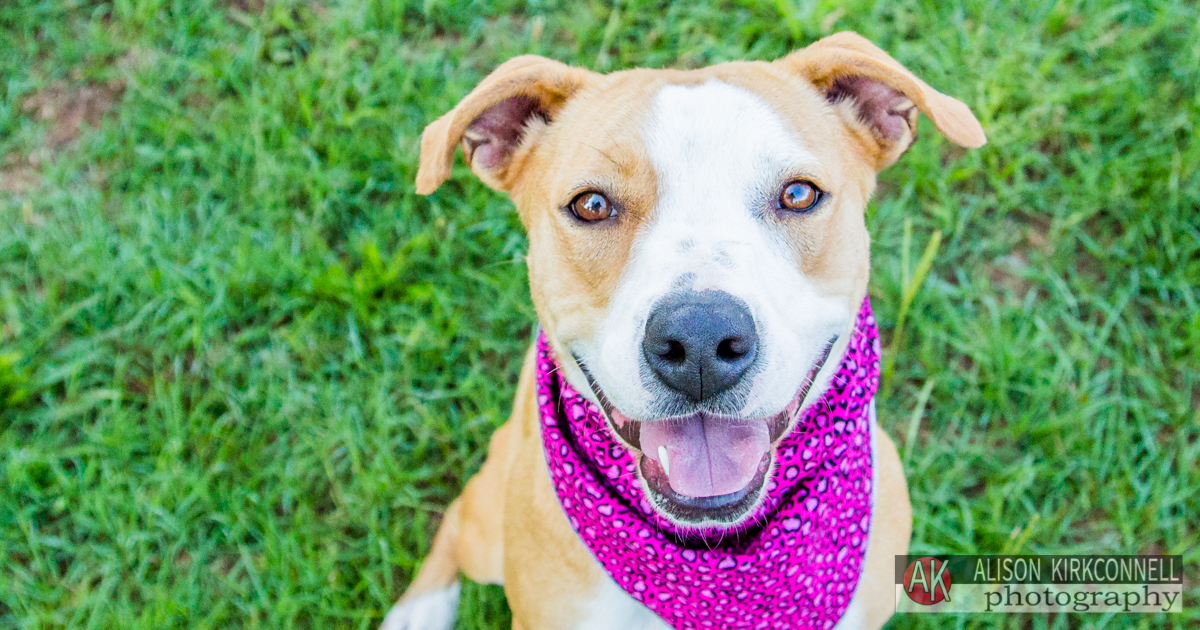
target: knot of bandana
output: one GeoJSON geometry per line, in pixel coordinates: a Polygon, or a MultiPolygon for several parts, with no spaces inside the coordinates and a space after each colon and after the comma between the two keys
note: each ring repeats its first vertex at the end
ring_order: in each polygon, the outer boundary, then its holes
{"type": "Polygon", "coordinates": [[[634,456],[613,436],[600,410],[565,381],[545,335],[539,336],[537,350],[537,392],[545,453],[556,494],[574,531],[617,585],[676,629],[731,628],[830,629],[845,612],[859,580],[866,549],[872,506],[872,400],[879,382],[879,335],[868,300],[863,301],[848,348],[825,395],[805,410],[791,431],[779,441],[762,503],[745,524],[735,529],[699,531],[680,527],[656,512],[644,491],[634,456]]]}

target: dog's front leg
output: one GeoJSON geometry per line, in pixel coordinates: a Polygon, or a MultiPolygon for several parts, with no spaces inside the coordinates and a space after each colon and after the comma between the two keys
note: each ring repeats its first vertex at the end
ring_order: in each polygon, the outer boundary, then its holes
{"type": "Polygon", "coordinates": [[[380,630],[447,630],[453,627],[457,612],[460,588],[458,575],[460,571],[476,582],[498,584],[503,580],[503,543],[501,538],[505,475],[510,427],[510,422],[497,430],[492,436],[488,459],[478,473],[470,479],[462,495],[450,505],[434,539],[431,550],[409,587],[384,620],[380,630]]]}
{"type": "Polygon", "coordinates": [[[409,587],[384,620],[380,630],[447,630],[453,627],[457,612],[460,589],[458,575],[460,571],[476,582],[498,584],[503,582],[503,562],[502,517],[504,509],[504,488],[509,456],[509,446],[512,423],[507,423],[492,435],[488,457],[480,471],[470,479],[462,495],[450,505],[434,539],[431,550],[409,587]]]}
{"type": "Polygon", "coordinates": [[[448,630],[453,627],[456,618],[460,592],[458,577],[459,566],[457,546],[461,525],[462,498],[455,500],[448,509],[434,539],[431,551],[423,562],[418,573],[406,591],[384,620],[380,630],[448,630]]]}
{"type": "Polygon", "coordinates": [[[411,584],[384,620],[380,630],[448,630],[454,626],[460,591],[458,575],[460,571],[475,582],[502,585],[504,576],[503,520],[509,472],[516,449],[520,422],[533,410],[533,352],[527,354],[520,379],[512,418],[492,434],[487,458],[479,472],[469,480],[461,496],[450,505],[434,539],[431,550],[411,584]]]}

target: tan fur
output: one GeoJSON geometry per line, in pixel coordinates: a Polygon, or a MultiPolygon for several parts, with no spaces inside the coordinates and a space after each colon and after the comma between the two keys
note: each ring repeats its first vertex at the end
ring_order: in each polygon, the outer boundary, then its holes
{"type": "MultiPolygon", "coordinates": [[[[916,77],[892,57],[866,39],[852,32],[843,32],[825,38],[776,62],[805,77],[819,89],[827,88],[838,76],[854,75],[879,80],[907,96],[921,112],[929,116],[939,132],[956,144],[970,148],[982,147],[987,141],[981,125],[967,106],[954,98],[944,95],[916,77]]],[[[876,154],[880,170],[891,164],[899,155],[876,154]]]]}
{"type": "Polygon", "coordinates": [[[875,478],[877,485],[868,546],[863,573],[855,597],[865,604],[865,628],[879,628],[895,611],[895,583],[894,576],[895,556],[907,554],[912,526],[912,514],[906,480],[896,447],[882,427],[877,427],[874,453],[876,460],[875,478]]]}
{"type": "MultiPolygon", "coordinates": [[[[492,104],[509,97],[521,95],[536,98],[552,116],[592,73],[538,56],[527,55],[514,58],[504,63],[475,88],[458,106],[427,127],[422,135],[421,162],[416,181],[416,189],[419,194],[430,194],[449,176],[455,151],[469,124],[492,104]]],[[[507,190],[512,180],[508,172],[477,172],[488,184],[500,190],[507,190]]]]}
{"type": "MultiPolygon", "coordinates": [[[[915,136],[884,143],[842,103],[830,103],[824,93],[839,76],[859,76],[881,81],[902,94],[951,141],[974,148],[987,140],[967,106],[932,89],[877,47],[854,33],[839,33],[773,63],[735,62],[692,71],[637,70],[601,75],[538,57],[518,57],[500,66],[451,111],[427,127],[422,137],[417,192],[429,194],[448,177],[456,148],[474,120],[492,106],[515,95],[535,99],[551,122],[534,121],[526,127],[516,150],[498,167],[487,169],[471,164],[486,183],[510,194],[529,233],[529,286],[543,329],[554,346],[595,333],[624,268],[637,231],[651,219],[657,200],[655,175],[639,135],[652,97],[663,85],[696,85],[715,79],[753,91],[775,109],[815,153],[822,172],[800,174],[837,193],[834,208],[786,226],[798,267],[828,295],[842,296],[852,313],[866,294],[869,266],[869,239],[862,214],[875,185],[875,173],[895,161],[915,136]],[[621,216],[607,224],[583,226],[562,210],[577,193],[600,186],[616,202],[621,216]]],[[[605,575],[568,524],[552,488],[542,449],[534,387],[534,353],[527,353],[511,418],[492,438],[488,460],[447,512],[429,555],[401,602],[451,585],[460,570],[475,581],[505,584],[516,630],[546,630],[572,627],[605,575]]],[[[877,491],[864,573],[855,600],[870,628],[883,624],[893,611],[893,555],[907,553],[912,511],[895,444],[879,429],[875,451],[877,491]]],[[[916,111],[904,113],[914,131],[916,111]]]]}

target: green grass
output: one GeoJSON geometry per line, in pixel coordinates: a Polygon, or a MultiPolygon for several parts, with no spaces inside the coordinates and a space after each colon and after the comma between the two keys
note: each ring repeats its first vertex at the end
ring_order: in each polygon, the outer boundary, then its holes
{"type": "MultiPolygon", "coordinates": [[[[0,13],[0,628],[373,628],[410,578],[444,507],[480,463],[490,430],[506,418],[520,357],[535,320],[525,284],[525,240],[510,204],[459,166],[446,186],[428,199],[412,193],[418,133],[504,58],[532,51],[600,70],[774,58],[835,30],[858,29],[934,85],[972,105],[990,136],[982,151],[959,151],[923,122],[921,140],[883,179],[867,217],[874,241],[872,295],[896,367],[879,415],[908,462],[918,552],[1183,553],[1189,566],[1186,616],[909,616],[891,627],[1194,627],[1200,619],[1200,168],[1200,8],[1184,0],[995,2],[973,1],[664,3],[479,0],[272,2],[197,0],[7,0],[0,13]],[[915,285],[916,265],[935,230],[942,238],[925,282],[915,285]],[[72,99],[95,103],[78,135],[72,125],[72,99]],[[904,294],[911,295],[902,336],[893,336],[904,294]]],[[[468,584],[460,628],[508,628],[501,589],[468,584]]]]}

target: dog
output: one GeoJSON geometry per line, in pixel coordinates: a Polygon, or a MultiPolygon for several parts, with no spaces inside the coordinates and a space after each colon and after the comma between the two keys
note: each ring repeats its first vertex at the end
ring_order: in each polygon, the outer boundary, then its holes
{"type": "Polygon", "coordinates": [[[448,509],[416,578],[383,621],[383,630],[445,630],[455,624],[460,576],[505,587],[515,630],[718,628],[879,628],[894,612],[894,556],[908,553],[912,510],[897,448],[876,423],[872,395],[878,382],[878,344],[868,302],[869,239],[863,215],[880,171],[896,162],[915,140],[920,112],[949,140],[968,149],[986,144],[983,128],[966,105],[935,90],[862,36],[843,31],[772,62],[729,62],[692,71],[636,69],[603,75],[536,56],[519,56],[501,65],[422,135],[416,191],[428,195],[449,177],[458,146],[477,177],[512,199],[527,231],[529,284],[540,325],[539,341],[526,354],[510,419],[492,435],[486,462],[448,509]]]}

